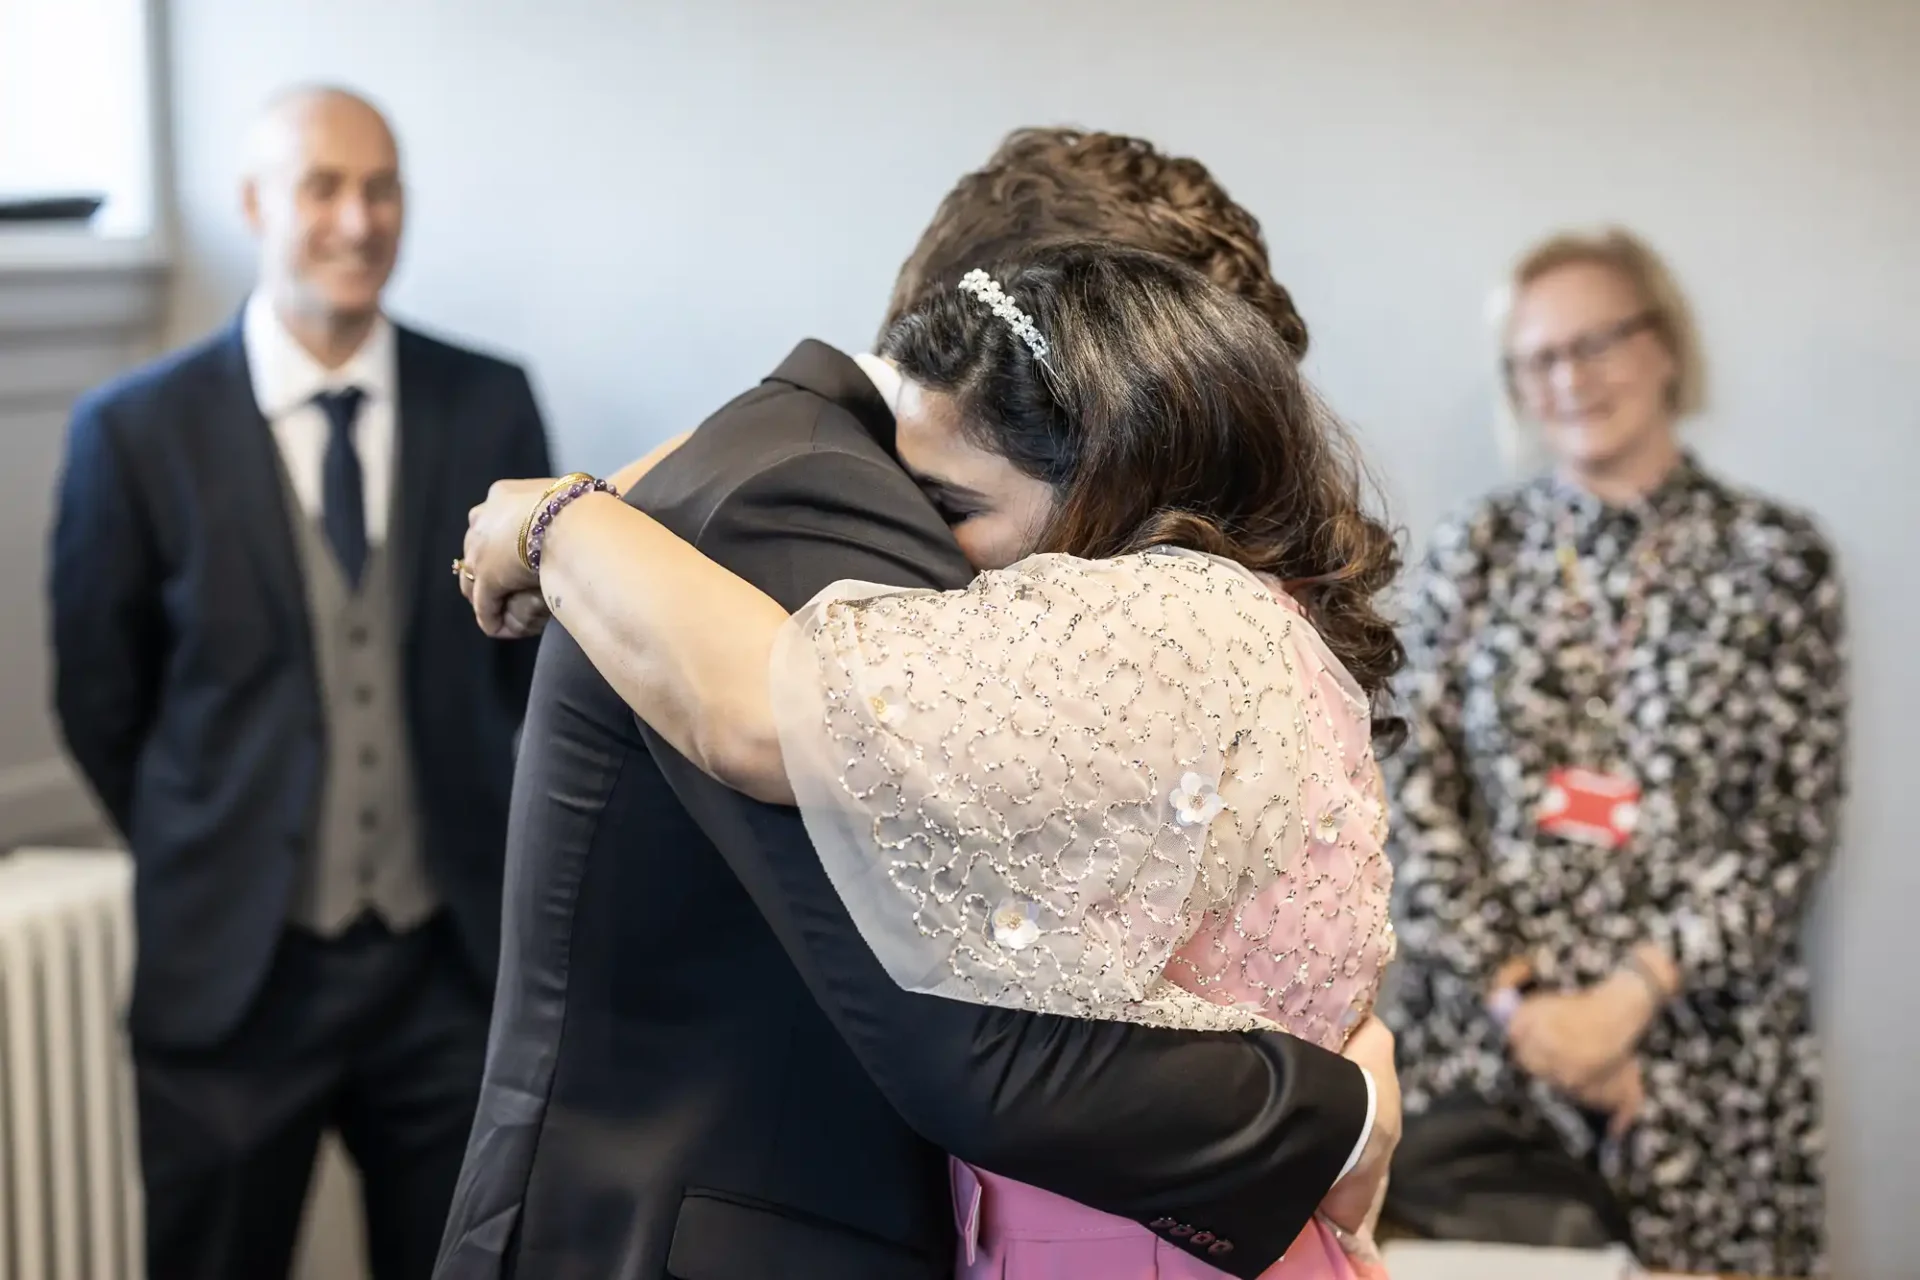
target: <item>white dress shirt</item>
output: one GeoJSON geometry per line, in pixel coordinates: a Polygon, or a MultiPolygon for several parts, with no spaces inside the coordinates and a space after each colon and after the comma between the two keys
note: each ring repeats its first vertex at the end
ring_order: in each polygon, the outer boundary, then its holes
{"type": "Polygon", "coordinates": [[[382,545],[386,538],[396,462],[398,370],[393,326],[381,316],[361,346],[339,369],[327,370],[286,330],[263,295],[256,293],[248,300],[243,319],[243,339],[254,398],[273,433],[294,493],[307,517],[319,518],[323,502],[323,462],[330,429],[325,413],[312,401],[318,393],[355,387],[365,393],[353,432],[362,473],[363,501],[369,548],[382,545]]]}
{"type": "MultiPolygon", "coordinates": [[[[887,362],[871,354],[861,353],[852,358],[869,378],[890,410],[896,414],[903,383],[902,375],[887,362]]],[[[1360,1068],[1367,1092],[1367,1105],[1363,1125],[1358,1138],[1339,1176],[1343,1178],[1357,1166],[1365,1150],[1375,1123],[1378,1100],[1376,1083],[1366,1068],[1360,1068]]]]}

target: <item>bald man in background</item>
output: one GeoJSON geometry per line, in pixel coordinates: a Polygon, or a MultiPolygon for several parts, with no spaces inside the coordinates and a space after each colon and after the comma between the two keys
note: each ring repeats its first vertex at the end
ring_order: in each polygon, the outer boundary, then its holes
{"type": "Polygon", "coordinates": [[[526,704],[534,650],[487,640],[447,577],[470,509],[497,478],[551,472],[543,424],[523,370],[391,323],[380,302],[400,246],[405,198],[394,134],[375,107],[345,90],[305,87],[277,97],[255,125],[241,198],[260,250],[257,288],[225,330],[87,395],[73,411],[49,566],[57,714],[71,752],[135,856],[138,941],[130,1022],[138,1083],[150,1280],[269,1280],[288,1275],[320,1135],[337,1128],[362,1175],[375,1280],[429,1276],[478,1095],[498,949],[503,855],[515,736],[526,704]]]}

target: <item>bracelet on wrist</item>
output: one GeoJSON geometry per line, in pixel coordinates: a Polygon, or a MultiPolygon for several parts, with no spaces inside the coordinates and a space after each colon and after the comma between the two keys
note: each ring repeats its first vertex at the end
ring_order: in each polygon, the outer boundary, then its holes
{"type": "Polygon", "coordinates": [[[527,511],[520,526],[516,546],[518,556],[523,566],[529,568],[529,538],[536,518],[552,497],[575,482],[588,477],[583,473],[571,473],[555,480],[543,491],[527,511]]]}
{"type": "Polygon", "coordinates": [[[522,563],[531,572],[539,574],[545,534],[553,521],[565,507],[588,493],[601,492],[618,498],[618,490],[608,481],[577,472],[560,479],[543,494],[530,512],[522,530],[519,549],[522,563]]]}

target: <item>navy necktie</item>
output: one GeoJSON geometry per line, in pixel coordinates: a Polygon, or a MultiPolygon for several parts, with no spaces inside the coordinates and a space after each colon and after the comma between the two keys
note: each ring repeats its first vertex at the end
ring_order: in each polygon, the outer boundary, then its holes
{"type": "Polygon", "coordinates": [[[326,416],[330,428],[322,465],[322,529],[350,586],[358,589],[368,554],[362,471],[352,432],[366,393],[358,387],[319,393],[313,400],[326,416]]]}

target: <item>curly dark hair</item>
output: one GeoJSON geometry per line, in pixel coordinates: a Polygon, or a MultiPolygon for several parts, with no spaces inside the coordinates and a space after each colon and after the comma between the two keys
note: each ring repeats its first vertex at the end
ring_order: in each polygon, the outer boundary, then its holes
{"type": "Polygon", "coordinates": [[[1256,218],[1232,199],[1202,163],[1190,158],[1166,155],[1142,138],[1065,128],[1027,128],[1010,133],[984,167],[964,177],[944,199],[899,274],[882,334],[931,287],[954,284],[965,271],[1049,240],[1107,241],[1160,253],[1191,267],[1258,309],[1296,359],[1306,353],[1309,333],[1287,290],[1273,279],[1267,247],[1256,218]]]}
{"type": "MultiPolygon", "coordinates": [[[[950,395],[978,443],[1056,489],[1055,514],[1036,549],[1099,559],[1169,544],[1215,554],[1277,577],[1304,607],[1323,638],[1378,707],[1405,656],[1400,640],[1374,600],[1400,569],[1394,533],[1366,510],[1370,487],[1351,436],[1303,381],[1296,360],[1260,311],[1194,270],[1158,254],[1106,243],[1044,244],[985,267],[1051,346],[1045,364],[989,306],[953,287],[929,292],[895,322],[879,352],[922,387],[950,395]]],[[[1389,750],[1400,734],[1399,721],[1376,712],[1375,737],[1389,750]]]]}

